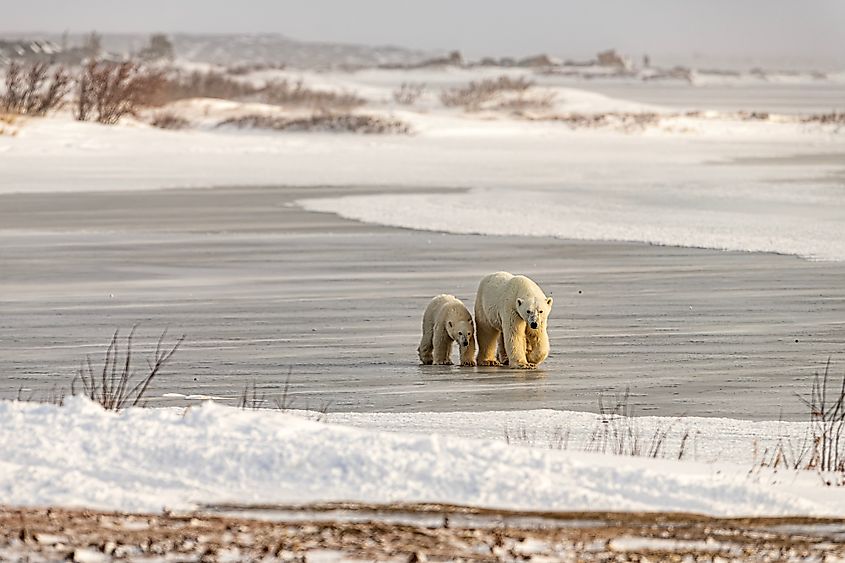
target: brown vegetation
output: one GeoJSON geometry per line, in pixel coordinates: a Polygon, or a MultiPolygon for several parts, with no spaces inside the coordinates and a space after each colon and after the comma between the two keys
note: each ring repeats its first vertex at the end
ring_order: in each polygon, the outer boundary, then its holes
{"type": "Polygon", "coordinates": [[[102,124],[114,124],[127,115],[135,115],[141,107],[152,105],[164,82],[164,76],[162,71],[150,68],[131,62],[116,63],[91,60],[83,69],[79,80],[76,110],[76,118],[81,121],[93,119],[102,124]]]}
{"type": "Polygon", "coordinates": [[[373,134],[407,134],[411,132],[410,126],[399,119],[368,115],[348,114],[336,114],[326,113],[313,115],[309,117],[294,118],[271,115],[256,114],[227,119],[219,123],[218,127],[250,128],[292,132],[319,132],[373,134]]]}
{"type": "Polygon", "coordinates": [[[33,63],[25,67],[17,62],[11,62],[6,70],[5,88],[0,98],[0,111],[9,114],[36,116],[42,116],[58,108],[63,104],[65,96],[70,90],[71,81],[70,76],[63,67],[56,67],[51,74],[49,64],[41,62],[33,63]]]}
{"type": "Polygon", "coordinates": [[[188,120],[171,112],[161,111],[154,114],[149,124],[160,129],[176,130],[185,129],[191,126],[191,122],[188,120]]]}
{"type": "Polygon", "coordinates": [[[301,108],[346,110],[363,105],[366,101],[352,92],[337,92],[312,89],[306,86],[302,80],[292,81],[286,79],[270,81],[262,85],[257,85],[250,82],[236,79],[219,72],[203,72],[198,71],[185,74],[178,73],[167,77],[155,100],[158,105],[189,98],[214,98],[232,100],[252,100],[277,105],[301,108]]]}
{"type": "Polygon", "coordinates": [[[365,101],[353,92],[340,92],[317,90],[306,87],[302,80],[295,81],[277,80],[268,83],[261,92],[262,99],[268,103],[277,105],[286,106],[304,107],[321,110],[335,109],[340,110],[348,110],[363,105],[365,101]]]}
{"type": "Polygon", "coordinates": [[[215,98],[233,100],[258,94],[262,89],[247,82],[236,80],[218,72],[211,71],[205,72],[196,71],[188,73],[178,73],[169,75],[165,80],[155,100],[157,106],[178,100],[194,98],[215,98]]]}
{"type": "Polygon", "coordinates": [[[553,93],[537,96],[528,95],[528,90],[534,86],[534,82],[522,77],[513,78],[504,75],[497,78],[471,82],[466,86],[446,89],[441,92],[440,99],[444,106],[451,107],[461,107],[466,111],[478,111],[482,109],[503,109],[510,110],[534,108],[541,109],[551,107],[555,97],[553,93]]]}

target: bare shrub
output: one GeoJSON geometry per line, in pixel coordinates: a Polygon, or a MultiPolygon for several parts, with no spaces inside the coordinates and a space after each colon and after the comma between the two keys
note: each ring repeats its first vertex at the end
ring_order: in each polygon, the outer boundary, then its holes
{"type": "Polygon", "coordinates": [[[178,130],[188,128],[191,126],[191,122],[188,120],[171,112],[161,111],[154,114],[149,124],[158,128],[170,130],[178,130]]]}
{"type": "Polygon", "coordinates": [[[216,127],[233,127],[241,129],[249,128],[291,132],[321,132],[371,134],[407,134],[411,132],[410,126],[401,120],[368,115],[342,114],[334,114],[329,113],[313,115],[309,117],[295,118],[257,114],[227,119],[219,123],[216,127]]]}
{"type": "Polygon", "coordinates": [[[535,83],[523,77],[512,78],[504,75],[494,79],[488,79],[470,82],[467,86],[447,89],[441,91],[440,100],[443,105],[449,107],[463,107],[465,111],[479,111],[483,105],[493,100],[502,93],[515,94],[525,94],[535,83]]]}
{"type": "Polygon", "coordinates": [[[353,92],[340,92],[317,90],[306,87],[302,81],[277,80],[267,83],[260,93],[261,99],[271,104],[286,106],[305,107],[322,110],[334,109],[341,110],[347,110],[364,105],[365,101],[353,92]]]}
{"type": "Polygon", "coordinates": [[[8,65],[5,81],[5,89],[0,97],[0,111],[11,114],[35,116],[42,116],[62,105],[65,97],[70,90],[71,86],[70,76],[63,67],[57,67],[50,73],[49,64],[38,62],[25,67],[18,63],[13,62],[8,65]]]}
{"type": "Polygon", "coordinates": [[[136,115],[139,109],[153,104],[164,83],[164,75],[162,71],[145,67],[137,63],[127,61],[118,63],[92,60],[83,69],[79,80],[76,118],[82,122],[94,118],[97,122],[105,124],[114,124],[127,115],[136,115]]]}
{"type": "Polygon", "coordinates": [[[399,87],[393,91],[392,95],[395,102],[402,105],[413,105],[418,100],[425,90],[425,83],[415,83],[403,82],[399,87]]]}
{"type": "Polygon", "coordinates": [[[106,352],[101,371],[95,372],[89,356],[80,368],[71,385],[71,394],[76,396],[76,381],[82,384],[82,394],[101,405],[104,409],[117,411],[126,407],[144,406],[144,398],[150,384],[176,352],[184,340],[184,334],[169,348],[162,347],[167,334],[166,329],[157,341],[153,362],[147,361],[148,371],[139,375],[132,368],[132,346],[135,329],[134,327],[126,339],[126,348],[122,358],[120,352],[119,331],[115,331],[106,352]]]}

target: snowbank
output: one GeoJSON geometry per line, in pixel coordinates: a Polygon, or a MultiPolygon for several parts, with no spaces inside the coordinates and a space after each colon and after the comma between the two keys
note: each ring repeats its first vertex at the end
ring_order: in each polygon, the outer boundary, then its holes
{"type": "Polygon", "coordinates": [[[131,409],[119,414],[109,413],[83,398],[69,398],[65,407],[18,402],[0,401],[0,499],[12,505],[70,505],[138,511],[156,511],[166,507],[184,510],[202,502],[302,503],[312,501],[345,500],[373,502],[434,501],[516,509],[686,511],[719,515],[845,515],[845,488],[824,488],[814,473],[780,480],[749,476],[748,467],[618,457],[509,446],[497,441],[470,440],[433,435],[411,435],[359,429],[314,422],[274,411],[248,411],[207,403],[191,409],[131,409]]]}

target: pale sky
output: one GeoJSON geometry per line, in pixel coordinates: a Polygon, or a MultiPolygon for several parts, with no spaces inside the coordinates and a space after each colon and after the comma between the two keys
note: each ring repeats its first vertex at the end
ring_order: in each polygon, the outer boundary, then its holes
{"type": "Polygon", "coordinates": [[[150,0],[130,2],[114,0],[0,0],[0,32],[83,32],[95,29],[101,32],[273,32],[304,40],[394,45],[433,50],[459,49],[470,55],[523,55],[542,52],[564,57],[581,57],[611,46],[636,57],[644,53],[685,60],[699,53],[709,60],[814,61],[821,66],[845,66],[845,0],[611,0],[577,1],[429,0],[421,3],[398,0],[312,0],[290,1],[256,0],[227,1],[189,0],[150,0]]]}

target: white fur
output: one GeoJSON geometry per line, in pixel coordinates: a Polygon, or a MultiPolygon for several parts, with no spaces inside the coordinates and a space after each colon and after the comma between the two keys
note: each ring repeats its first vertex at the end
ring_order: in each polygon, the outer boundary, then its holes
{"type": "Polygon", "coordinates": [[[546,327],[553,300],[547,297],[534,281],[524,276],[515,276],[507,272],[498,272],[484,277],[480,282],[475,302],[475,315],[478,343],[478,353],[477,360],[479,365],[499,365],[506,364],[513,368],[533,368],[543,362],[549,354],[549,343],[546,327]]]}
{"type": "Polygon", "coordinates": [[[442,294],[433,298],[427,307],[423,316],[422,327],[422,337],[418,350],[420,361],[424,364],[452,365],[451,352],[453,342],[457,342],[460,352],[461,365],[468,366],[475,366],[475,333],[472,317],[465,305],[458,299],[452,295],[442,294]]]}

